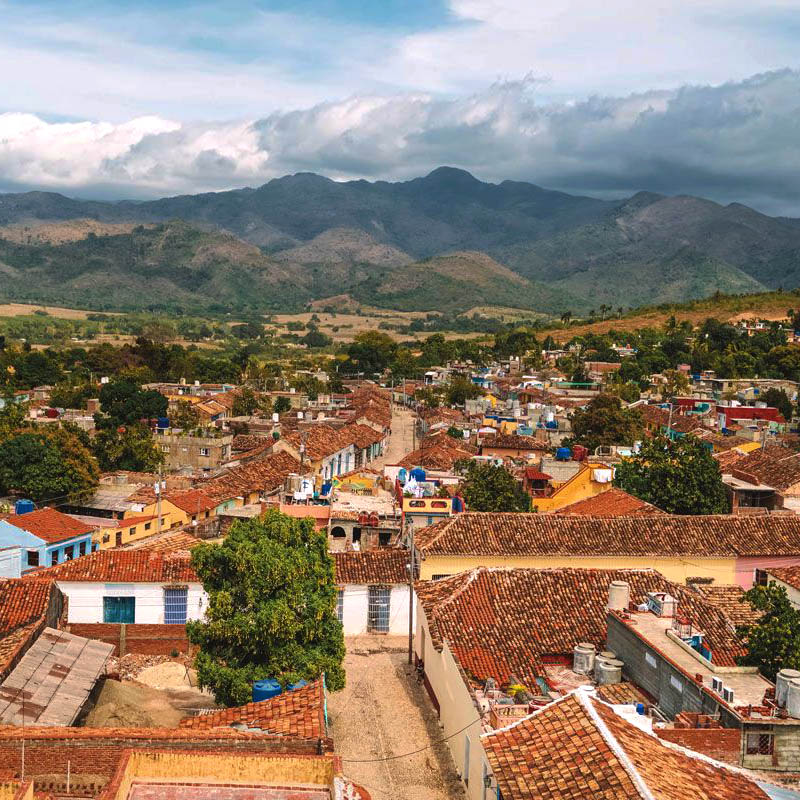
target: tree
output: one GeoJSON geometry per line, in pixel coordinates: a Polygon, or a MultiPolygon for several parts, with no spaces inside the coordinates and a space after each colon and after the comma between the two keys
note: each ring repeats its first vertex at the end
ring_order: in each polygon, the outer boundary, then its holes
{"type": "Polygon", "coordinates": [[[100,479],[97,461],[74,433],[58,428],[44,430],[20,430],[5,440],[0,448],[0,493],[17,492],[36,501],[53,499],[78,497],[92,490],[100,479]]]}
{"type": "Polygon", "coordinates": [[[786,392],[782,389],[771,387],[759,396],[759,400],[766,403],[770,407],[774,407],[778,409],[786,421],[791,421],[793,414],[793,409],[792,404],[786,392]]]}
{"type": "Polygon", "coordinates": [[[736,630],[747,642],[747,654],[739,659],[740,664],[746,666],[756,666],[770,681],[775,681],[778,671],[784,668],[800,669],[800,611],[795,610],[788,598],[785,588],[773,582],[767,586],[756,585],[743,595],[742,601],[750,604],[753,609],[764,613],[755,624],[740,627],[736,630]]]}
{"type": "Polygon", "coordinates": [[[169,418],[171,427],[178,428],[185,431],[192,430],[198,427],[200,420],[199,412],[195,408],[188,400],[179,400],[169,412],[169,418]]]}
{"type": "Polygon", "coordinates": [[[382,372],[393,360],[397,351],[397,343],[388,335],[379,331],[365,331],[357,334],[347,350],[350,360],[359,371],[369,374],[382,372]]]}
{"type": "Polygon", "coordinates": [[[678,370],[665,370],[664,375],[666,382],[663,387],[662,392],[662,396],[667,399],[670,399],[687,392],[691,384],[689,378],[685,373],[678,370]]]}
{"type": "Polygon", "coordinates": [[[104,425],[102,420],[96,420],[102,427],[115,427],[133,424],[142,419],[166,417],[168,403],[165,396],[154,390],[142,391],[140,387],[131,381],[122,379],[110,382],[101,388],[99,395],[101,409],[108,417],[104,425]]]}
{"type": "Polygon", "coordinates": [[[236,521],[222,544],[201,544],[192,550],[192,562],[210,599],[204,620],[187,623],[188,640],[200,648],[195,660],[200,685],[213,691],[217,702],[234,706],[250,701],[253,681],[273,677],[285,685],[302,679],[313,680],[325,672],[327,686],[334,691],[344,687],[345,675],[342,663],[345,651],[342,627],[336,616],[337,592],[333,561],[328,552],[326,533],[317,531],[312,520],[287,517],[274,509],[257,519],[236,521]]]}
{"type": "Polygon", "coordinates": [[[463,430],[455,426],[451,426],[447,429],[446,434],[450,437],[462,441],[464,440],[463,430]]]}
{"type": "Polygon", "coordinates": [[[54,386],[50,394],[50,405],[55,408],[59,408],[80,409],[85,408],[86,400],[92,397],[96,392],[96,387],[89,383],[66,383],[62,382],[54,386]]]}
{"type": "Polygon", "coordinates": [[[284,395],[280,395],[275,401],[273,407],[273,413],[277,413],[279,414],[287,412],[291,410],[291,401],[284,395]]]}
{"type": "Polygon", "coordinates": [[[502,467],[470,461],[462,488],[464,498],[470,511],[505,512],[523,512],[530,511],[530,497],[511,473],[502,467]]]}
{"type": "Polygon", "coordinates": [[[615,484],[627,492],[669,513],[686,515],[699,514],[726,514],[729,510],[728,498],[721,476],[718,463],[704,443],[689,435],[674,442],[665,436],[658,436],[646,441],[638,454],[620,463],[616,470],[615,484]]]}
{"type": "Polygon", "coordinates": [[[156,445],[148,427],[136,424],[116,428],[108,427],[98,430],[92,442],[92,449],[103,471],[120,470],[128,470],[142,472],[153,472],[163,461],[163,455],[156,445]]]}
{"type": "Polygon", "coordinates": [[[641,415],[637,410],[624,408],[618,396],[602,393],[593,398],[584,409],[576,409],[571,418],[572,430],[571,444],[579,444],[588,448],[593,453],[597,447],[607,445],[630,445],[643,438],[644,430],[641,415]]]}
{"type": "Polygon", "coordinates": [[[452,406],[465,404],[466,400],[480,397],[483,393],[479,387],[466,378],[460,377],[453,377],[445,388],[445,397],[447,404],[452,406]]]}
{"type": "Polygon", "coordinates": [[[232,408],[232,416],[252,416],[259,407],[259,399],[253,390],[248,387],[244,387],[236,394],[232,408]]]}
{"type": "Polygon", "coordinates": [[[320,331],[316,327],[312,327],[307,334],[300,339],[300,343],[305,345],[309,348],[321,348],[330,346],[333,342],[333,339],[320,331]]]}

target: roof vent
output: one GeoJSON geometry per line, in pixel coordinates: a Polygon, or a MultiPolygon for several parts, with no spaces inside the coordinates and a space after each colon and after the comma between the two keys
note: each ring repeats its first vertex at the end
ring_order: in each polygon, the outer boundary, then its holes
{"type": "Polygon", "coordinates": [[[723,688],[723,682],[721,678],[714,676],[716,677],[712,677],[712,690],[717,693],[721,695],[723,688]]]}
{"type": "Polygon", "coordinates": [[[725,702],[732,704],[734,700],[734,691],[732,688],[723,686],[722,689],[722,696],[725,702]]]}

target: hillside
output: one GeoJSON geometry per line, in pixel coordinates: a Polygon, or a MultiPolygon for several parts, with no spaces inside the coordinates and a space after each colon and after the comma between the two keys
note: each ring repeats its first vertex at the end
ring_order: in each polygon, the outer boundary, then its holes
{"type": "Polygon", "coordinates": [[[486,183],[461,170],[442,167],[424,177],[398,183],[357,181],[337,182],[307,172],[275,179],[258,188],[175,197],[140,203],[103,203],[76,200],[45,192],[0,195],[0,234],[6,283],[0,289],[6,299],[89,303],[99,295],[106,307],[140,307],[144,302],[191,303],[273,308],[348,293],[359,301],[405,309],[462,311],[474,305],[500,305],[551,313],[566,309],[580,314],[603,304],[616,308],[701,298],[714,292],[741,293],[800,286],[800,221],[766,216],[739,204],[724,206],[696,197],[671,197],[641,192],[626,200],[608,201],[571,195],[520,182],[486,183]],[[166,261],[153,250],[147,232],[125,226],[171,224],[181,219],[194,237],[218,237],[214,256],[201,264],[181,246],[166,261]],[[57,294],[49,274],[66,276],[67,297],[57,294]],[[455,253],[468,260],[463,272],[449,268],[455,253]],[[20,277],[19,271],[34,266],[44,271],[20,277]],[[8,251],[11,244],[41,252],[8,251]],[[101,248],[88,236],[110,240],[101,248]]]}

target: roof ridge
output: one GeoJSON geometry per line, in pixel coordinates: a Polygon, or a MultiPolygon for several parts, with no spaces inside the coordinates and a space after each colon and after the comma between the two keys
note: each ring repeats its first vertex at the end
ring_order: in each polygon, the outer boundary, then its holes
{"type": "Polygon", "coordinates": [[[566,694],[538,708],[529,714],[521,718],[510,723],[502,728],[497,728],[480,734],[480,739],[489,738],[495,735],[509,731],[537,716],[543,712],[564,701],[573,696],[579,689],[574,689],[566,694]]]}
{"type": "Polygon", "coordinates": [[[621,744],[615,737],[605,722],[594,707],[587,690],[576,689],[576,696],[578,701],[583,707],[591,719],[598,732],[608,745],[619,762],[628,775],[639,795],[645,800],[656,800],[643,778],[621,744]]]}

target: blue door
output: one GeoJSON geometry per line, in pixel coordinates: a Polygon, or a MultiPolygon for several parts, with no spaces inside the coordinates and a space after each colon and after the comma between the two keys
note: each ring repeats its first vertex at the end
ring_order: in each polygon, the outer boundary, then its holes
{"type": "Polygon", "coordinates": [[[187,588],[164,588],[164,618],[165,624],[185,624],[187,619],[187,588]]]}
{"type": "Polygon", "coordinates": [[[121,597],[105,596],[103,599],[103,619],[104,623],[120,623],[133,624],[135,621],[135,597],[121,597]]]}

